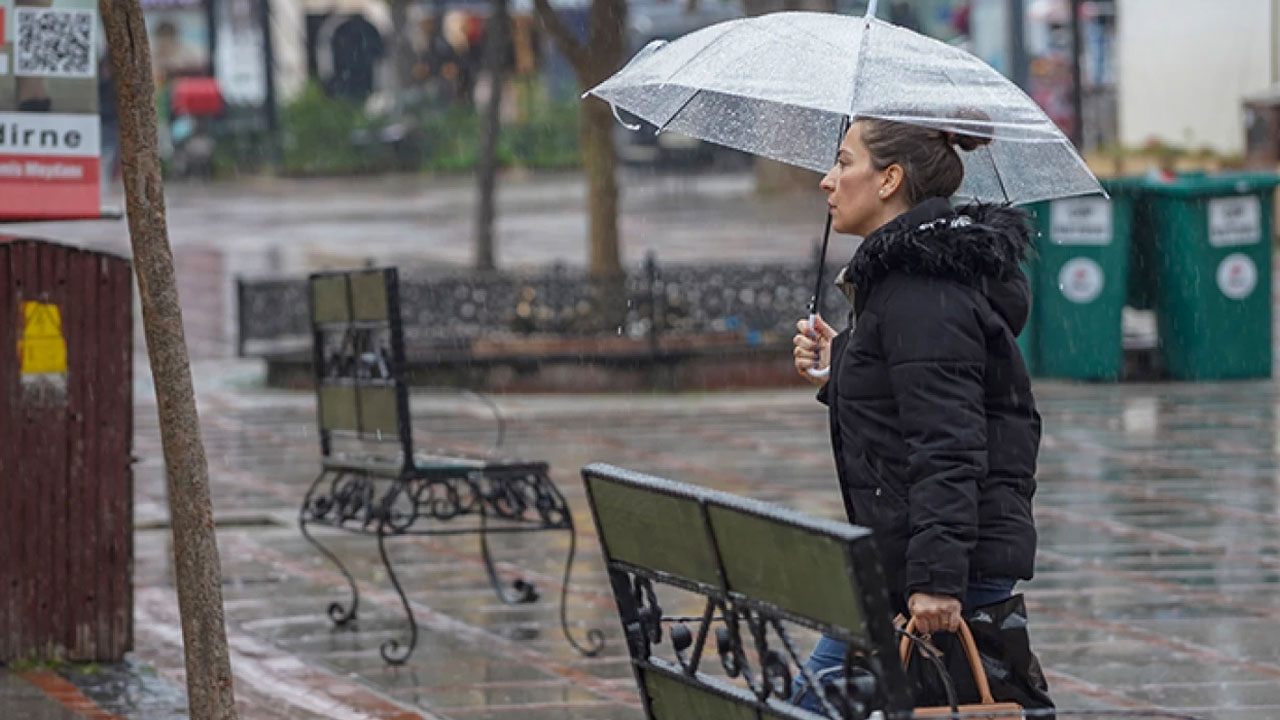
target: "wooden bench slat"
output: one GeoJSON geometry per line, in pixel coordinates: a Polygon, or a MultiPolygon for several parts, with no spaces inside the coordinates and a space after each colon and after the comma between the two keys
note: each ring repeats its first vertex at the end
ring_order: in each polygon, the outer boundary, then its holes
{"type": "Polygon", "coordinates": [[[359,427],[358,407],[356,397],[356,386],[344,386],[322,385],[319,390],[319,401],[320,407],[319,418],[322,431],[359,432],[359,427]]]}
{"type": "Polygon", "coordinates": [[[854,587],[853,573],[845,544],[837,539],[814,530],[738,509],[712,504],[708,510],[712,530],[724,569],[729,590],[818,622],[860,632],[866,627],[860,591],[854,587]]]}
{"type": "Polygon", "coordinates": [[[393,386],[360,386],[358,391],[360,416],[360,432],[367,434],[380,434],[388,441],[398,440],[399,430],[399,415],[397,405],[397,389],[393,386]]]}
{"type": "Polygon", "coordinates": [[[317,324],[347,322],[351,320],[348,310],[346,277],[342,275],[323,275],[316,276],[311,279],[313,321],[317,324]]]}
{"type": "Polygon", "coordinates": [[[620,483],[599,476],[588,476],[587,481],[592,502],[609,558],[671,574],[696,582],[714,586],[721,584],[717,565],[699,503],[696,499],[660,493],[620,483]]]}
{"type": "MultiPolygon", "coordinates": [[[[759,715],[754,707],[741,700],[735,700],[707,689],[686,683],[665,673],[652,668],[646,668],[641,671],[653,716],[660,718],[680,718],[684,720],[759,720],[759,715]]],[[[726,690],[739,690],[727,685],[726,690]]],[[[749,697],[744,701],[751,702],[749,697]]]]}
{"type": "Polygon", "coordinates": [[[356,322],[387,321],[390,317],[386,271],[382,270],[354,273],[350,275],[353,318],[356,322]]]}

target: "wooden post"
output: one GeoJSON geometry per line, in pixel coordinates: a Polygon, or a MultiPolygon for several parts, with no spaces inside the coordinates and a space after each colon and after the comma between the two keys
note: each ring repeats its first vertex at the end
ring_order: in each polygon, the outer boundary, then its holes
{"type": "Polygon", "coordinates": [[[99,0],[118,101],[121,153],[129,232],[141,302],[144,331],[157,400],[174,545],[177,587],[183,632],[190,718],[194,720],[235,720],[235,710],[220,580],[220,567],[209,491],[207,463],[201,437],[169,241],[156,128],[156,106],[147,32],[140,0],[99,0]]]}

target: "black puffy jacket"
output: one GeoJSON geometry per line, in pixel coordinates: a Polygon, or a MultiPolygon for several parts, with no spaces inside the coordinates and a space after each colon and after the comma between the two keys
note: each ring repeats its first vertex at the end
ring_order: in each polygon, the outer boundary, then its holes
{"type": "Polygon", "coordinates": [[[953,210],[948,201],[935,198],[922,203],[866,237],[843,274],[843,282],[851,285],[856,321],[833,343],[832,372],[818,398],[828,406],[833,449],[849,520],[873,529],[892,593],[926,592],[963,598],[969,579],[1032,577],[1037,536],[1031,511],[1041,427],[1025,364],[1014,339],[1026,323],[1030,305],[1028,283],[1019,266],[1030,245],[1026,215],[1006,206],[972,205],[953,210]]]}

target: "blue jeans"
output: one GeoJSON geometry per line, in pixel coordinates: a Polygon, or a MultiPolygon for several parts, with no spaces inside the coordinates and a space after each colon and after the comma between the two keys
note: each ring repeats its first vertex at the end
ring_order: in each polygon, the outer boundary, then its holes
{"type": "MultiPolygon", "coordinates": [[[[964,611],[1002,601],[1010,597],[1017,580],[1008,578],[971,580],[968,585],[963,604],[964,611]]],[[[824,670],[840,667],[844,661],[846,645],[843,641],[824,635],[819,640],[805,665],[811,675],[816,675],[824,670]]],[[[806,691],[804,678],[801,674],[795,678],[792,702],[807,710],[816,711],[821,710],[816,693],[806,691]]],[[[838,678],[842,672],[838,670],[824,676],[824,680],[838,678]]]]}

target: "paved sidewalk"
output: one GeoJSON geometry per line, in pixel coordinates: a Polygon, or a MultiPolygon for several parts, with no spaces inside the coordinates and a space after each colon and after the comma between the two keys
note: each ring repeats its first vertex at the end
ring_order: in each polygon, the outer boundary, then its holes
{"type": "MultiPolygon", "coordinates": [[[[294,524],[297,505],[316,472],[313,394],[263,390],[254,384],[256,365],[219,363],[198,365],[201,409],[220,532],[228,622],[238,694],[245,718],[445,718],[452,720],[636,719],[641,716],[576,469],[597,460],[736,492],[825,516],[839,515],[823,412],[806,389],[716,394],[497,398],[509,421],[506,447],[515,454],[547,458],[574,511],[580,539],[569,615],[579,631],[599,626],[610,642],[602,659],[580,659],[559,636],[556,605],[565,538],[551,537],[496,543],[503,573],[528,577],[538,585],[544,601],[515,608],[497,603],[486,582],[474,539],[397,539],[390,545],[422,630],[418,651],[405,667],[386,667],[377,654],[383,641],[406,638],[403,614],[368,537],[324,536],[361,582],[361,617],[355,629],[332,629],[324,613],[329,601],[348,599],[342,576],[303,540],[294,524]]],[[[1272,638],[1280,607],[1280,517],[1277,511],[1277,390],[1266,381],[1199,385],[1038,385],[1046,428],[1037,511],[1042,542],[1037,579],[1026,585],[1034,638],[1061,708],[1170,708],[1224,720],[1280,717],[1280,646],[1272,638]]],[[[140,374],[137,413],[137,659],[174,684],[182,682],[181,658],[154,406],[140,374]]],[[[414,396],[417,432],[435,442],[481,448],[495,437],[488,409],[448,392],[414,396]]]]}

